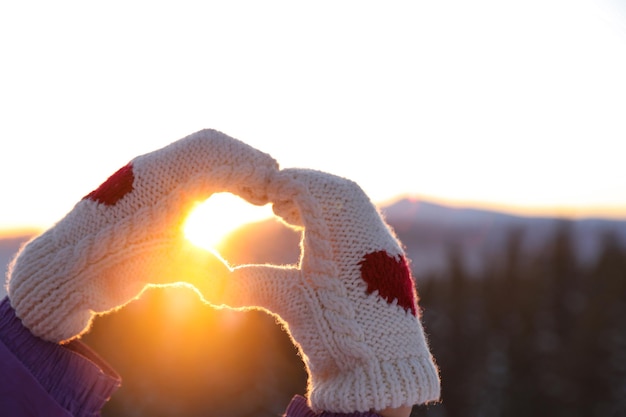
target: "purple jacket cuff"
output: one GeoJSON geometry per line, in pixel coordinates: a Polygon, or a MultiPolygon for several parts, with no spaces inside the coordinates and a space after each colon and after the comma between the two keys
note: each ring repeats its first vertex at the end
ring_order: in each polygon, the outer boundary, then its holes
{"type": "Polygon", "coordinates": [[[340,413],[322,412],[318,414],[313,411],[309,406],[306,399],[299,395],[293,397],[286,410],[285,417],[381,417],[379,414],[371,412],[340,413]]]}
{"type": "Polygon", "coordinates": [[[0,378],[0,406],[4,410],[13,410],[12,416],[37,415],[37,410],[46,410],[44,415],[53,416],[98,416],[103,406],[120,384],[120,376],[86,345],[78,340],[65,345],[60,345],[42,340],[31,333],[16,316],[7,297],[0,302],[0,368],[2,374],[12,376],[8,378],[0,378]]]}

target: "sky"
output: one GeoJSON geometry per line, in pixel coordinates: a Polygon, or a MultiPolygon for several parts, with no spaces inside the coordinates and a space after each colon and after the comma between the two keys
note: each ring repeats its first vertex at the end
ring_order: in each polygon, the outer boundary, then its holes
{"type": "Polygon", "coordinates": [[[626,4],[616,0],[434,1],[316,1],[221,1],[1,2],[0,7],[0,230],[50,226],[68,212],[76,202],[135,156],[153,151],[202,128],[214,128],[272,155],[284,167],[303,167],[323,170],[357,181],[375,202],[382,203],[404,196],[532,214],[580,217],[596,216],[626,218],[626,177],[623,173],[626,126],[626,4]]]}

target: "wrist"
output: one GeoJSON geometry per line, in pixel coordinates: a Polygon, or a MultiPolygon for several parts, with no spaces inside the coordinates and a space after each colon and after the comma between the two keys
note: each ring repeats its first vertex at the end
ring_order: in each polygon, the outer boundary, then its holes
{"type": "Polygon", "coordinates": [[[412,409],[412,407],[400,407],[398,408],[387,408],[381,411],[377,411],[377,413],[381,415],[383,417],[409,417],[411,413],[412,409]]]}

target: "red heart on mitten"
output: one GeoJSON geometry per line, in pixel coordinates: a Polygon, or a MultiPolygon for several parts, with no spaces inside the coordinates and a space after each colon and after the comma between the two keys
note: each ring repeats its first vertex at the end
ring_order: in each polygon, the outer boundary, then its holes
{"type": "Polygon", "coordinates": [[[405,258],[399,254],[397,258],[390,256],[385,250],[368,253],[360,263],[361,269],[361,276],[368,286],[367,290],[368,294],[378,291],[379,295],[383,297],[387,302],[391,303],[396,299],[398,304],[406,310],[410,310],[415,317],[417,312],[414,292],[410,269],[405,258]]]}

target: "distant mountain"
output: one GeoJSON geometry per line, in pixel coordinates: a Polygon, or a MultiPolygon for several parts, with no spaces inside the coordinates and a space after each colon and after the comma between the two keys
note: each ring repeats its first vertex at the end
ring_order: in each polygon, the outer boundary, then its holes
{"type": "MultiPolygon", "coordinates": [[[[527,253],[536,253],[544,249],[550,238],[563,226],[567,224],[574,248],[581,262],[592,262],[597,255],[604,235],[608,232],[614,233],[622,245],[626,246],[626,221],[599,219],[566,220],[557,218],[518,216],[500,212],[470,208],[455,208],[421,200],[403,199],[381,208],[381,212],[404,245],[415,273],[420,276],[444,272],[452,249],[456,250],[462,261],[469,270],[479,273],[484,267],[485,259],[493,259],[504,254],[510,233],[518,233],[520,248],[527,253]]],[[[220,251],[224,258],[236,265],[252,263],[294,264],[298,262],[300,251],[299,247],[300,233],[288,227],[276,219],[250,224],[237,230],[226,240],[220,251]]],[[[7,265],[22,244],[33,236],[30,235],[0,239],[0,265],[7,265]]],[[[5,293],[2,287],[0,297],[5,293]]]]}
{"type": "Polygon", "coordinates": [[[504,254],[508,240],[512,233],[518,234],[520,247],[524,253],[536,253],[544,249],[549,240],[562,228],[569,232],[574,249],[580,261],[584,263],[593,261],[598,254],[605,233],[614,232],[621,244],[626,246],[626,221],[590,218],[578,220],[546,217],[520,216],[500,212],[470,208],[455,208],[418,200],[403,199],[381,209],[384,216],[405,246],[408,255],[413,261],[413,268],[418,273],[438,272],[445,268],[451,248],[457,250],[466,267],[475,272],[479,272],[486,266],[482,264],[488,256],[495,257],[504,254]]]}

